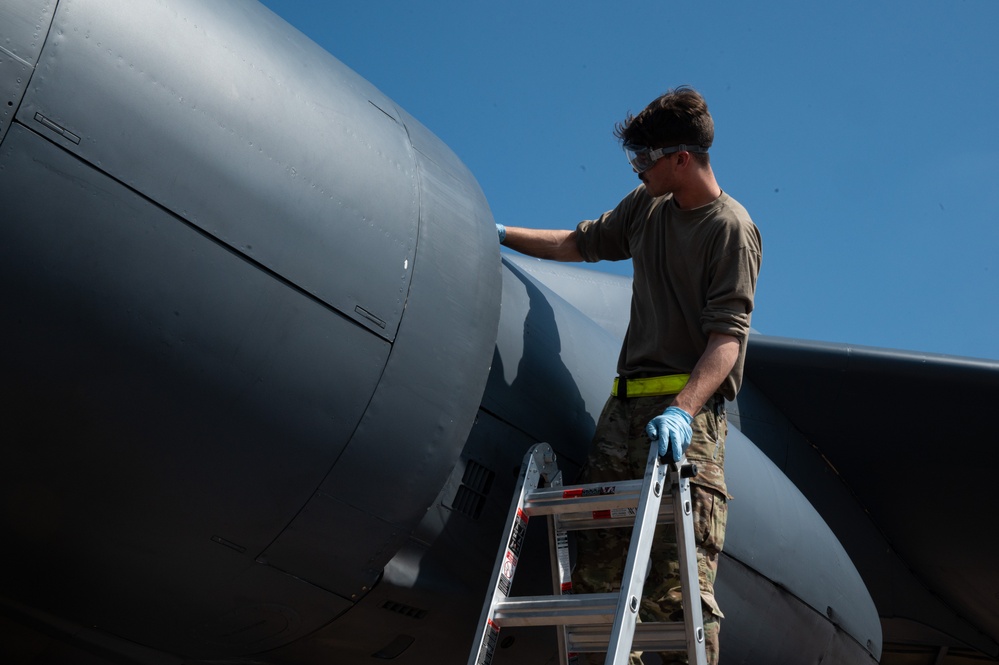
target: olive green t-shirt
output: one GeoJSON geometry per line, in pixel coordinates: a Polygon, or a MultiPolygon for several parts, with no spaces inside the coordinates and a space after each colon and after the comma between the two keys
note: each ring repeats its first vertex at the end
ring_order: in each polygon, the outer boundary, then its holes
{"type": "Polygon", "coordinates": [[[652,198],[642,184],[602,217],[579,223],[575,241],[585,261],[633,259],[634,273],[630,320],[618,362],[618,375],[629,378],[691,372],[706,347],[710,332],[735,336],[741,342],[738,362],[717,391],[727,399],[734,399],[741,385],[746,346],[762,252],[761,235],[743,206],[725,193],[713,202],[695,209],[680,210],[670,195],[652,198]]]}

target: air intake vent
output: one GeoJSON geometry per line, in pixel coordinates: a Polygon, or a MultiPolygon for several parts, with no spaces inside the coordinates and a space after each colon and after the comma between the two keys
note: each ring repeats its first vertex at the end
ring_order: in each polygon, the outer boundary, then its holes
{"type": "Polygon", "coordinates": [[[404,604],[389,600],[387,600],[382,606],[382,608],[415,619],[423,619],[429,611],[404,604]]]}
{"type": "Polygon", "coordinates": [[[455,511],[475,519],[479,519],[485,504],[486,498],[495,474],[487,468],[475,462],[470,460],[466,465],[461,485],[455,495],[451,507],[455,511]]]}
{"type": "Polygon", "coordinates": [[[472,490],[483,495],[488,494],[494,475],[492,471],[485,467],[473,461],[468,460],[462,480],[462,484],[468,487],[472,490]]]}

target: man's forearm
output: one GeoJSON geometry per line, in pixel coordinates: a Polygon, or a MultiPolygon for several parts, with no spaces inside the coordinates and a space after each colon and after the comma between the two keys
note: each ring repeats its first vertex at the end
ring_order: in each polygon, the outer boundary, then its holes
{"type": "Polygon", "coordinates": [[[576,244],[574,230],[546,230],[507,226],[506,231],[506,237],[502,244],[521,253],[538,258],[562,261],[583,261],[576,244]]]}
{"type": "Polygon", "coordinates": [[[740,341],[737,337],[711,332],[706,349],[696,364],[687,384],[674,400],[673,405],[682,409],[692,416],[696,415],[711,396],[716,392],[723,381],[728,377],[738,358],[740,349],[740,341]]]}

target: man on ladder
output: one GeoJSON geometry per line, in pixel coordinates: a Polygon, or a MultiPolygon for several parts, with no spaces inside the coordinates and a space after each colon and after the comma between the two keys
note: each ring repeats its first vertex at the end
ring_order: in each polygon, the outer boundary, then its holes
{"type": "MultiPolygon", "coordinates": [[[[714,597],[713,584],[724,539],[728,497],[724,479],[725,399],[734,399],[740,386],[762,248],[759,232],[745,209],[718,187],[707,152],[713,142],[713,121],[701,94],[682,86],[655,99],[637,116],[630,116],[615,129],[642,184],[599,219],[583,221],[573,230],[544,230],[497,226],[501,244],[531,256],[564,261],[633,260],[634,274],[631,317],[618,362],[618,375],[600,418],[580,483],[606,483],[643,476],[650,438],[659,440],[660,453],[678,461],[683,454],[699,468],[692,482],[695,534],[708,663],[717,663],[721,612],[714,597]]],[[[573,585],[577,591],[597,594],[618,590],[629,539],[617,530],[579,532],[573,585]]],[[[677,621],[680,603],[676,548],[672,529],[657,531],[639,616],[646,621],[677,621]]],[[[662,653],[663,663],[686,662],[685,653],[662,653]]],[[[632,653],[632,663],[640,663],[640,653],[632,653]]]]}

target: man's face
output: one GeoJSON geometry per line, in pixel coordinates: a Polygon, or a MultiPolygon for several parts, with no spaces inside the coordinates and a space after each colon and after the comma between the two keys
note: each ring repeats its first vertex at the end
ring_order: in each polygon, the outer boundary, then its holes
{"type": "Polygon", "coordinates": [[[649,195],[657,197],[673,192],[676,183],[675,154],[663,155],[653,166],[638,174],[644,184],[649,195]]]}

